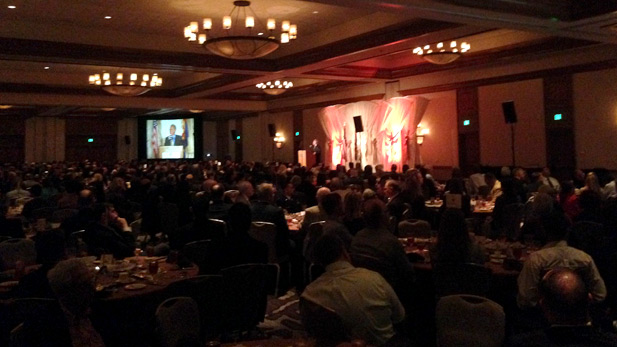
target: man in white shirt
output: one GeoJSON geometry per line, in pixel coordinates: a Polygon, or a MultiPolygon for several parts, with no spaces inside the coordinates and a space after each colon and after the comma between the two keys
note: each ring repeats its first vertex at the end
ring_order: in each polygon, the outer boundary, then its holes
{"type": "Polygon", "coordinates": [[[313,249],[313,255],[316,261],[325,266],[325,273],[307,286],[302,295],[306,299],[333,310],[340,316],[351,339],[361,339],[371,345],[383,345],[395,335],[394,324],[401,322],[405,317],[405,311],[394,291],[386,281],[378,273],[351,265],[349,256],[345,249],[342,241],[336,235],[325,235],[318,240],[313,249]]]}

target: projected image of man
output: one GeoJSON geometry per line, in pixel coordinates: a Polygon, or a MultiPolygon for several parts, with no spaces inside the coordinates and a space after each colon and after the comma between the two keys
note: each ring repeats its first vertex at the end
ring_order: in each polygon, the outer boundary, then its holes
{"type": "Polygon", "coordinates": [[[167,146],[179,146],[183,145],[183,143],[182,136],[178,135],[175,135],[176,129],[176,127],[173,123],[170,127],[170,135],[165,138],[165,142],[164,145],[167,146]]]}

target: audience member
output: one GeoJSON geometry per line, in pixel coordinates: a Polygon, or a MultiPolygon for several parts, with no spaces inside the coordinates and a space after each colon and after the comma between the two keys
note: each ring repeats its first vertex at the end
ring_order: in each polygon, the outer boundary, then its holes
{"type": "Polygon", "coordinates": [[[484,264],[486,260],[484,250],[476,243],[470,239],[463,213],[459,210],[453,209],[448,209],[443,212],[437,235],[437,242],[431,250],[431,262],[435,264],[438,263],[457,263],[455,264],[467,263],[484,264]]]}
{"type": "Polygon", "coordinates": [[[112,253],[116,259],[120,259],[134,255],[135,244],[135,240],[130,227],[124,218],[119,217],[114,207],[110,204],[98,204],[94,207],[93,214],[94,220],[89,224],[85,231],[84,240],[88,247],[88,253],[94,255],[99,256],[105,253],[112,253]]]}
{"type": "Polygon", "coordinates": [[[395,335],[394,324],[401,322],[405,317],[405,311],[393,289],[378,273],[366,269],[356,268],[350,263],[350,259],[342,241],[334,235],[324,235],[315,245],[313,253],[316,261],[325,266],[326,272],[306,287],[302,294],[302,297],[325,307],[332,309],[340,316],[351,339],[361,339],[372,345],[382,346],[395,335]]]}

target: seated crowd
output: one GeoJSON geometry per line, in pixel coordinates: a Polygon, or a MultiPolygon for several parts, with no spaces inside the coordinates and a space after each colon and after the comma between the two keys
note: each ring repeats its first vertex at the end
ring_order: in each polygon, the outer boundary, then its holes
{"type": "Polygon", "coordinates": [[[516,346],[559,345],[570,336],[576,336],[581,345],[617,346],[617,341],[612,334],[594,328],[610,329],[617,306],[617,279],[613,266],[617,265],[617,190],[614,179],[576,171],[571,180],[557,181],[548,168],[529,176],[524,168],[504,168],[499,172],[482,172],[478,167],[468,176],[454,168],[451,179],[439,185],[425,168],[393,167],[388,173],[382,166],[338,165],[334,171],[319,166],[309,169],[298,165],[250,163],[211,161],[135,161],[110,164],[94,162],[25,164],[0,166],[0,197],[5,211],[0,215],[0,236],[24,238],[24,231],[35,226],[41,210],[48,208],[75,211],[60,221],[60,227],[34,235],[39,269],[23,277],[13,293],[15,297],[56,297],[63,307],[74,346],[84,339],[84,329],[98,346],[103,343],[86,316],[86,307],[73,307],[60,271],[81,271],[78,266],[63,260],[70,256],[113,254],[116,259],[130,257],[147,247],[158,256],[180,251],[192,241],[211,240],[214,261],[200,269],[202,274],[219,273],[221,269],[238,264],[277,262],[281,268],[281,290],[295,287],[301,298],[335,311],[340,317],[349,339],[361,339],[373,345],[425,344],[428,332],[418,327],[428,318],[419,299],[420,280],[413,264],[416,254],[407,254],[398,237],[405,237],[401,222],[423,222],[433,242],[427,253],[432,265],[473,264],[484,266],[488,252],[474,235],[510,242],[520,242],[540,249],[530,254],[521,266],[513,302],[501,302],[508,316],[508,341],[516,346]],[[271,246],[253,235],[253,222],[272,222],[275,234],[271,246]],[[474,218],[474,206],[486,201],[494,205],[492,217],[474,218]],[[15,224],[7,212],[20,203],[24,227],[15,224]],[[82,233],[86,250],[70,248],[70,241],[75,233],[82,233]],[[300,227],[290,230],[287,216],[304,211],[300,227]],[[539,324],[516,324],[530,314],[539,324]],[[444,198],[440,208],[430,208],[435,198],[444,198]],[[321,277],[306,275],[319,266],[321,277]]]}

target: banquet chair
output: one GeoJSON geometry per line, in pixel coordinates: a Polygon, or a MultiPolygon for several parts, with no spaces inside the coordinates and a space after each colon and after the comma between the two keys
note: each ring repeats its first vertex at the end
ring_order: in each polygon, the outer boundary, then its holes
{"type": "Polygon", "coordinates": [[[431,226],[427,221],[416,219],[406,220],[400,222],[398,226],[398,236],[403,238],[407,237],[424,238],[430,238],[431,234],[431,226]]]}
{"type": "Polygon", "coordinates": [[[210,218],[209,220],[208,218],[208,224],[209,230],[206,231],[210,234],[205,236],[208,238],[215,239],[224,239],[227,235],[227,224],[224,220],[210,218]]]}
{"type": "Polygon", "coordinates": [[[303,255],[306,260],[312,260],[312,254],[311,256],[313,246],[316,242],[323,234],[323,227],[326,221],[319,221],[310,224],[308,228],[307,234],[303,242],[303,255]]]}
{"type": "Polygon", "coordinates": [[[158,307],[155,314],[157,325],[157,330],[161,346],[166,347],[170,347],[198,345],[200,338],[200,318],[197,301],[189,297],[174,297],[164,300],[158,307]]]}
{"type": "Polygon", "coordinates": [[[46,298],[23,298],[14,300],[11,304],[12,321],[20,323],[11,331],[10,338],[10,346],[31,346],[35,345],[48,346],[64,345],[63,342],[70,342],[70,337],[67,327],[63,327],[61,323],[65,321],[64,315],[57,300],[46,298]]]}
{"type": "Polygon", "coordinates": [[[466,347],[497,347],[502,346],[505,335],[505,315],[502,306],[486,298],[472,295],[453,295],[443,297],[438,301],[436,309],[437,347],[455,346],[466,347]]]}
{"type": "Polygon", "coordinates": [[[221,270],[223,286],[223,290],[221,303],[223,308],[222,321],[223,332],[227,334],[238,332],[249,332],[255,328],[258,324],[264,320],[267,306],[267,265],[263,264],[243,264],[226,268],[221,270]]]}
{"type": "Polygon", "coordinates": [[[484,296],[488,294],[490,287],[490,279],[491,273],[490,269],[482,265],[470,263],[435,263],[433,266],[433,280],[436,297],[458,294],[466,294],[484,296]]]}
{"type": "Polygon", "coordinates": [[[206,339],[215,338],[220,332],[220,324],[223,307],[221,301],[223,288],[221,275],[202,275],[191,278],[187,278],[170,284],[166,289],[167,296],[171,297],[184,296],[189,297],[195,300],[198,307],[201,325],[201,331],[206,339]]]}
{"type": "Polygon", "coordinates": [[[276,228],[275,224],[269,222],[255,221],[254,223],[253,221],[249,230],[249,235],[255,239],[266,244],[268,247],[268,263],[278,263],[279,261],[276,252],[275,242],[276,238],[276,228]]]}
{"type": "Polygon", "coordinates": [[[349,340],[346,328],[340,316],[332,309],[321,305],[305,298],[301,296],[299,304],[302,323],[308,335],[316,339],[316,346],[336,346],[341,342],[349,340]]]}
{"type": "Polygon", "coordinates": [[[222,260],[211,240],[197,240],[199,241],[188,242],[182,249],[182,255],[198,266],[200,275],[213,274],[219,273],[222,265],[222,260]]]}
{"type": "Polygon", "coordinates": [[[87,253],[88,247],[84,240],[85,234],[85,230],[80,230],[72,233],[68,236],[67,241],[67,250],[70,255],[80,256],[87,253]]]}
{"type": "MultiPolygon", "coordinates": [[[[499,236],[506,236],[510,240],[517,240],[520,236],[521,228],[521,224],[523,217],[525,205],[521,203],[515,203],[504,206],[502,213],[501,219],[503,224],[500,230],[498,230],[499,236]]],[[[493,237],[495,239],[499,237],[493,237]]]]}
{"type": "Polygon", "coordinates": [[[15,263],[20,260],[23,261],[26,266],[36,264],[37,255],[34,241],[27,239],[12,238],[0,243],[0,271],[2,271],[15,268],[15,263]]]}

